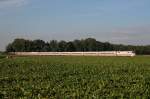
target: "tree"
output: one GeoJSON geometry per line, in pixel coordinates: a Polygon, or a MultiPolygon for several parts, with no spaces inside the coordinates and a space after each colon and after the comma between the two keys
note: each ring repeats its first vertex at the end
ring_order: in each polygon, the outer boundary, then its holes
{"type": "Polygon", "coordinates": [[[8,44],[6,48],[6,52],[15,52],[15,49],[14,51],[13,47],[11,43],[9,44],[8,44]]]}
{"type": "Polygon", "coordinates": [[[75,48],[75,51],[82,51],[82,47],[81,40],[75,40],[74,39],[73,44],[75,48]]]}
{"type": "Polygon", "coordinates": [[[50,48],[50,51],[54,52],[58,51],[58,44],[57,40],[51,40],[49,44],[50,48]]]}
{"type": "Polygon", "coordinates": [[[85,39],[85,42],[84,42],[86,46],[87,51],[96,51],[97,47],[96,48],[97,44],[97,43],[95,39],[91,38],[89,38],[85,39]]]}
{"type": "Polygon", "coordinates": [[[58,44],[58,50],[59,52],[63,52],[66,51],[67,44],[66,41],[60,41],[58,44]]]}
{"type": "MultiPolygon", "coordinates": [[[[12,44],[13,45],[11,45],[14,52],[24,52],[26,48],[25,47],[25,40],[23,39],[15,39],[12,44]]],[[[10,46],[10,45],[9,44],[9,46],[10,46]]]]}
{"type": "Polygon", "coordinates": [[[75,51],[75,47],[73,43],[72,42],[68,42],[66,47],[67,51],[71,52],[75,51]]]}
{"type": "Polygon", "coordinates": [[[43,52],[47,52],[50,51],[50,46],[48,42],[46,43],[45,44],[43,48],[42,47],[43,52]]]}
{"type": "Polygon", "coordinates": [[[99,51],[104,51],[104,44],[102,42],[96,41],[96,50],[99,51]]]}
{"type": "Polygon", "coordinates": [[[8,44],[6,48],[6,51],[9,52],[32,52],[32,51],[36,52],[40,52],[44,51],[45,52],[50,51],[54,52],[58,51],[62,52],[67,51],[125,51],[130,50],[136,52],[136,54],[142,55],[147,54],[145,55],[150,55],[150,45],[144,46],[125,45],[119,44],[112,44],[108,42],[102,42],[95,40],[97,39],[91,38],[83,39],[79,40],[69,41],[70,42],[63,41],[57,42],[57,40],[52,40],[48,43],[49,42],[45,43],[45,41],[39,39],[35,40],[26,40],[21,38],[17,38],[16,40],[15,38],[13,42],[8,44]]]}
{"type": "Polygon", "coordinates": [[[43,40],[37,39],[38,40],[34,40],[33,43],[33,51],[40,52],[44,51],[44,49],[43,49],[45,45],[45,42],[43,40]]]}

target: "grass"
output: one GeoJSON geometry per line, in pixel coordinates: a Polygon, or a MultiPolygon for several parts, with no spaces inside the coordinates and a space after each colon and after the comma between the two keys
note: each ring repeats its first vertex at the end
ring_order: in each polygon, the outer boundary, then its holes
{"type": "Polygon", "coordinates": [[[5,58],[7,56],[3,55],[0,55],[0,59],[5,58]]]}
{"type": "Polygon", "coordinates": [[[0,59],[7,57],[5,56],[7,55],[2,52],[0,52],[0,59]]]}
{"type": "Polygon", "coordinates": [[[17,57],[10,59],[0,59],[0,98],[45,98],[50,99],[48,98],[55,99],[87,99],[94,98],[92,99],[107,98],[143,98],[150,97],[150,56],[124,57],[95,57],[59,56],[53,56],[49,57],[45,56],[36,57],[17,57]]]}

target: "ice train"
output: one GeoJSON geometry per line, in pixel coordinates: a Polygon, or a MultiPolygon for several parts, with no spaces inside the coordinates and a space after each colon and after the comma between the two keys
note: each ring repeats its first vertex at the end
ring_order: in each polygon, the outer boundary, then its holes
{"type": "Polygon", "coordinates": [[[23,56],[132,56],[130,57],[137,55],[132,51],[98,51],[96,52],[11,52],[10,54],[14,55],[23,56]]]}

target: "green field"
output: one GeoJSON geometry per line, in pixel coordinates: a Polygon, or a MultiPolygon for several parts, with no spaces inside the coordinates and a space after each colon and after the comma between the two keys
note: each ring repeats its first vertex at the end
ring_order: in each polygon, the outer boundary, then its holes
{"type": "Polygon", "coordinates": [[[5,54],[1,53],[0,54],[0,59],[7,57],[6,56],[5,54]]]}
{"type": "Polygon", "coordinates": [[[142,98],[150,97],[150,56],[124,57],[94,57],[60,56],[51,56],[45,57],[47,56],[33,57],[16,57],[9,59],[4,58],[0,59],[0,98],[17,99],[15,98],[32,99],[36,98],[66,99],[90,99],[109,98],[113,97],[120,98],[139,98],[144,97],[142,98]]]}

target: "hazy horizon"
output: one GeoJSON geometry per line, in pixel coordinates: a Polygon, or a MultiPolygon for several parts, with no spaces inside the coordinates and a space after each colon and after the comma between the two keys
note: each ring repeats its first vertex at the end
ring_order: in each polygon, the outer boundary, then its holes
{"type": "Polygon", "coordinates": [[[111,43],[119,44],[136,45],[150,45],[150,15],[149,11],[150,7],[150,0],[92,0],[54,0],[44,0],[46,1],[38,0],[0,0],[0,51],[5,50],[5,46],[10,43],[16,38],[22,38],[34,40],[35,39],[41,39],[47,41],[54,39],[59,40],[71,40],[78,39],[87,38],[91,37],[103,42],[107,41],[111,43]]]}

